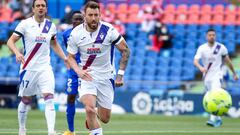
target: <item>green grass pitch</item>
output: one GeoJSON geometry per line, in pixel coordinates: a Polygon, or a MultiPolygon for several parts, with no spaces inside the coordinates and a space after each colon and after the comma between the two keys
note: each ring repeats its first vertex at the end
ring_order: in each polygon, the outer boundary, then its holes
{"type": "MultiPolygon", "coordinates": [[[[142,115],[126,114],[124,115],[112,115],[112,118],[109,124],[103,125],[104,134],[109,135],[240,135],[240,119],[236,119],[228,118],[224,117],[222,126],[218,128],[209,127],[205,125],[207,118],[195,116],[175,116],[151,115],[142,115]]],[[[0,135],[14,135],[18,134],[17,110],[0,109],[0,135]]],[[[37,110],[31,110],[29,113],[27,123],[27,135],[47,135],[47,128],[45,122],[44,113],[37,110]]],[[[85,123],[85,115],[81,113],[76,113],[75,123],[76,133],[78,135],[88,135],[88,132],[85,128],[84,121],[85,123]]],[[[56,127],[57,132],[62,132],[67,129],[67,125],[65,117],[65,113],[61,112],[57,112],[56,127]]]]}

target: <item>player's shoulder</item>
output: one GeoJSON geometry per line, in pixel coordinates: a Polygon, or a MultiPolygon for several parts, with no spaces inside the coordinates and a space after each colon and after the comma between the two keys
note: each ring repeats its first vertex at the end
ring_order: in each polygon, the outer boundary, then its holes
{"type": "Polygon", "coordinates": [[[25,25],[30,24],[34,23],[33,22],[33,21],[32,17],[31,17],[24,19],[20,21],[20,23],[25,25]]]}
{"type": "Polygon", "coordinates": [[[218,42],[216,42],[217,45],[224,46],[224,47],[226,46],[222,43],[218,42]]]}
{"type": "Polygon", "coordinates": [[[84,28],[84,24],[81,24],[72,29],[71,33],[74,34],[78,34],[83,32],[81,31],[83,31],[85,27],[84,28]]]}
{"type": "Polygon", "coordinates": [[[102,25],[111,29],[114,28],[112,24],[104,21],[100,21],[101,25],[102,25]]]}
{"type": "Polygon", "coordinates": [[[72,33],[72,28],[68,28],[70,29],[66,29],[63,33],[63,36],[66,36],[70,35],[71,31],[72,33]]]}
{"type": "Polygon", "coordinates": [[[199,49],[203,49],[207,48],[208,44],[206,43],[201,44],[198,48],[199,49]]]}

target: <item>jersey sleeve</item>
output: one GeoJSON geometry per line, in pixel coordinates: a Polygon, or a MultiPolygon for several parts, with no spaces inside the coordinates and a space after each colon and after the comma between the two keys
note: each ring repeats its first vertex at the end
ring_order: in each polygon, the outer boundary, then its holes
{"type": "Polygon", "coordinates": [[[18,36],[23,37],[23,36],[25,32],[25,20],[22,20],[17,26],[15,29],[14,34],[14,35],[18,36]]]}
{"type": "Polygon", "coordinates": [[[70,35],[68,42],[67,48],[67,52],[71,54],[77,54],[78,50],[78,47],[76,41],[74,37],[74,33],[73,31],[70,35]]]}
{"type": "Polygon", "coordinates": [[[110,32],[112,44],[117,45],[123,40],[123,38],[119,32],[113,27],[111,27],[110,32]]]}
{"type": "Polygon", "coordinates": [[[52,30],[51,34],[53,35],[51,35],[52,39],[51,37],[52,40],[56,39],[57,30],[55,24],[52,23],[52,30]]]}
{"type": "Polygon", "coordinates": [[[68,39],[67,35],[67,31],[64,31],[62,36],[63,38],[63,43],[66,48],[67,46],[68,39]]]}
{"type": "Polygon", "coordinates": [[[228,51],[226,47],[223,45],[222,50],[222,56],[224,57],[228,55],[228,51]]]}
{"type": "Polygon", "coordinates": [[[200,46],[197,50],[196,55],[195,53],[194,59],[201,59],[202,57],[202,50],[200,46]]]}

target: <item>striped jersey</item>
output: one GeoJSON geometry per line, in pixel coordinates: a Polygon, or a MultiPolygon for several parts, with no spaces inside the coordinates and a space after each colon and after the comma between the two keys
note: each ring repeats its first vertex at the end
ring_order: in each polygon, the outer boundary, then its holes
{"type": "Polygon", "coordinates": [[[79,25],[73,29],[69,39],[67,50],[69,53],[74,54],[80,53],[80,60],[81,58],[80,68],[84,70],[89,69],[89,72],[93,79],[98,80],[113,78],[115,69],[114,68],[114,49],[115,45],[118,45],[123,39],[122,37],[116,29],[110,24],[106,22],[100,21],[100,23],[97,30],[93,32],[88,32],[86,29],[86,24],[82,23],[84,24],[79,25]]]}
{"type": "Polygon", "coordinates": [[[208,71],[206,76],[205,79],[206,80],[212,79],[214,77],[218,77],[222,78],[222,74],[221,69],[223,63],[223,59],[227,54],[228,56],[228,51],[226,47],[222,44],[217,42],[216,41],[212,47],[211,48],[208,44],[208,43],[203,44],[199,47],[195,56],[194,59],[201,59],[203,65],[208,71]]]}
{"type": "Polygon", "coordinates": [[[21,70],[26,70],[37,71],[44,70],[48,68],[51,68],[50,61],[50,42],[52,38],[54,38],[57,32],[56,27],[52,22],[47,19],[43,19],[45,20],[41,23],[39,23],[33,18],[35,17],[31,17],[21,21],[16,28],[14,32],[14,34],[21,37],[23,42],[24,50],[24,57],[25,63],[21,65],[21,70]]]}

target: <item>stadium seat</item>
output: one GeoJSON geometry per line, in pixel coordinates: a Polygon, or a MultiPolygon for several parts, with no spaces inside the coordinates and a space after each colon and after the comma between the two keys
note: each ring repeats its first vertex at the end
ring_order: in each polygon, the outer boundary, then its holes
{"type": "Polygon", "coordinates": [[[179,14],[175,16],[177,17],[176,18],[175,23],[180,24],[187,24],[188,22],[187,18],[187,14],[179,14]]]}
{"type": "Polygon", "coordinates": [[[199,21],[199,24],[212,24],[212,16],[209,14],[202,14],[199,21]]]}
{"type": "Polygon", "coordinates": [[[119,15],[120,14],[127,14],[128,12],[128,5],[126,3],[122,3],[120,4],[119,4],[117,8],[117,12],[115,12],[119,15]]]}
{"type": "Polygon", "coordinates": [[[236,15],[232,14],[227,14],[223,23],[225,25],[235,25],[236,23],[236,15]]]}
{"type": "Polygon", "coordinates": [[[197,14],[190,14],[187,19],[187,22],[185,23],[190,24],[199,24],[199,15],[197,14]]]}
{"type": "Polygon", "coordinates": [[[190,6],[188,11],[190,15],[191,14],[198,15],[200,11],[200,6],[196,4],[194,4],[190,6]]]}
{"type": "Polygon", "coordinates": [[[235,15],[236,17],[237,13],[237,7],[232,5],[230,5],[226,7],[225,10],[225,15],[235,15]]]}
{"type": "Polygon", "coordinates": [[[224,5],[220,4],[218,4],[214,6],[213,9],[213,14],[218,15],[216,14],[220,14],[223,15],[224,13],[224,5]]]}
{"type": "Polygon", "coordinates": [[[140,9],[139,4],[133,4],[129,6],[128,14],[129,12],[129,14],[133,14],[137,15],[140,9]]]}
{"type": "Polygon", "coordinates": [[[176,12],[178,15],[179,15],[184,14],[182,15],[187,15],[188,11],[188,6],[184,4],[180,4],[182,5],[178,5],[176,12]]]}
{"type": "Polygon", "coordinates": [[[224,15],[222,14],[215,14],[217,15],[213,15],[213,17],[212,24],[217,25],[223,24],[224,20],[224,15]]]}
{"type": "Polygon", "coordinates": [[[107,7],[106,5],[107,9],[108,9],[112,12],[111,13],[115,14],[117,8],[115,3],[109,3],[108,5],[107,3],[107,7]]]}
{"type": "Polygon", "coordinates": [[[175,20],[175,14],[169,13],[171,14],[164,13],[163,19],[162,22],[166,24],[175,24],[176,23],[175,20]]]}
{"type": "Polygon", "coordinates": [[[200,12],[201,10],[201,13],[202,15],[207,14],[211,15],[212,13],[212,6],[207,4],[206,4],[202,6],[200,12]]]}
{"type": "Polygon", "coordinates": [[[176,9],[175,5],[173,4],[169,4],[165,6],[165,9],[164,11],[167,15],[169,13],[174,14],[176,9]]]}

